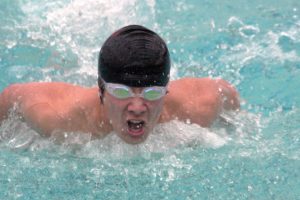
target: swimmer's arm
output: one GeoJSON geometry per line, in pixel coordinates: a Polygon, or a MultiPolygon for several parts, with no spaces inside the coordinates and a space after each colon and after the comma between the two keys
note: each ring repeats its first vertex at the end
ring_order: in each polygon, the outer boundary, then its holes
{"type": "Polygon", "coordinates": [[[51,136],[52,132],[56,130],[64,129],[64,124],[65,124],[63,119],[56,111],[51,105],[46,102],[41,102],[32,105],[29,107],[24,109],[23,111],[23,115],[24,119],[28,125],[42,135],[47,137],[51,136]]]}
{"type": "Polygon", "coordinates": [[[215,80],[210,78],[184,78],[171,82],[169,88],[169,92],[165,99],[165,105],[160,120],[160,122],[168,121],[173,119],[177,119],[183,121],[189,120],[190,122],[198,124],[203,127],[210,127],[214,120],[225,110],[237,110],[240,108],[239,97],[238,93],[234,87],[224,80],[220,79],[215,80]],[[185,88],[191,88],[188,90],[185,88]]]}
{"type": "Polygon", "coordinates": [[[60,118],[56,111],[46,102],[42,102],[40,101],[35,103],[31,96],[26,93],[26,88],[22,87],[22,84],[14,84],[4,89],[0,96],[0,124],[9,116],[9,112],[13,109],[14,105],[18,105],[17,106],[16,114],[20,115],[21,119],[22,119],[32,128],[41,134],[46,136],[50,136],[53,130],[60,127],[64,125],[64,121],[60,118]]]}
{"type": "Polygon", "coordinates": [[[221,79],[201,78],[203,79],[197,79],[201,82],[195,82],[198,86],[201,85],[201,90],[202,94],[200,95],[193,96],[198,90],[192,94],[190,99],[195,99],[195,101],[191,101],[187,100],[184,102],[191,102],[187,103],[182,102],[183,107],[182,111],[179,116],[184,116],[185,112],[190,111],[186,115],[185,119],[189,119],[193,123],[198,124],[203,127],[210,127],[214,121],[218,118],[223,111],[235,110],[239,110],[240,106],[239,99],[239,95],[236,89],[225,80],[221,79]]]}

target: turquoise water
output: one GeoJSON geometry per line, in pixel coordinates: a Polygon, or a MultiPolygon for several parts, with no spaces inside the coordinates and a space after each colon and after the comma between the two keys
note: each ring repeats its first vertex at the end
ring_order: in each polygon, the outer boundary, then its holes
{"type": "Polygon", "coordinates": [[[300,2],[296,0],[277,1],[273,0],[236,1],[196,0],[177,1],[133,0],[113,1],[71,0],[0,0],[0,91],[11,83],[35,81],[62,81],[87,86],[96,86],[97,55],[103,41],[115,30],[127,24],[142,24],[158,32],[168,42],[172,59],[172,80],[187,76],[200,77],[207,76],[224,78],[234,84],[241,94],[243,111],[238,114],[224,113],[223,117],[231,123],[227,126],[218,121],[211,129],[204,129],[196,125],[175,121],[158,126],[144,144],[133,146],[125,144],[113,134],[103,140],[93,140],[78,133],[66,133],[66,141],[62,145],[55,144],[55,135],[48,139],[42,138],[14,116],[5,122],[0,128],[0,199],[290,199],[300,199],[300,145],[299,141],[300,123],[300,2]]]}

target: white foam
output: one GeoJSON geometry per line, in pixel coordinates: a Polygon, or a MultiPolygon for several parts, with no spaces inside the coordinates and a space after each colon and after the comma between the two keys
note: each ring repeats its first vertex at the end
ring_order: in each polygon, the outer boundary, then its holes
{"type": "Polygon", "coordinates": [[[201,128],[200,126],[193,124],[186,124],[182,122],[176,121],[172,121],[164,124],[159,124],[149,136],[146,141],[140,144],[136,145],[127,144],[123,141],[114,133],[112,133],[102,140],[95,140],[91,141],[85,145],[79,154],[85,157],[94,157],[98,158],[103,156],[107,156],[109,155],[115,158],[119,158],[135,156],[140,155],[144,157],[152,153],[162,153],[166,152],[171,151],[179,147],[188,147],[201,146],[204,148],[218,148],[226,144],[228,140],[227,134],[220,134],[212,131],[208,129],[201,128]]]}
{"type": "Polygon", "coordinates": [[[222,120],[216,122],[212,128],[203,128],[198,125],[175,120],[167,123],[157,125],[144,143],[136,145],[127,144],[113,132],[103,139],[92,140],[90,134],[75,132],[66,133],[63,135],[60,133],[53,133],[50,138],[43,138],[20,119],[12,112],[10,117],[1,124],[0,133],[1,146],[5,146],[11,149],[28,149],[32,151],[47,149],[54,149],[59,151],[59,153],[74,152],[81,156],[88,157],[101,157],[110,155],[116,157],[132,156],[141,155],[146,156],[150,153],[161,153],[171,151],[177,148],[201,147],[204,148],[219,148],[225,145],[230,141],[235,140],[238,142],[243,142],[243,138],[247,138],[249,136],[253,139],[258,140],[260,135],[261,128],[260,121],[260,116],[243,111],[238,113],[233,112],[221,113],[222,120]]]}
{"type": "Polygon", "coordinates": [[[124,142],[114,133],[112,133],[104,139],[91,140],[91,135],[89,134],[71,132],[64,135],[53,134],[50,138],[43,138],[41,137],[25,123],[15,118],[12,118],[7,120],[2,124],[0,133],[2,144],[12,149],[26,149],[37,150],[47,148],[55,148],[57,141],[62,141],[60,145],[62,149],[69,149],[73,150],[80,149],[81,153],[87,155],[98,155],[104,152],[118,156],[129,155],[136,155],[136,153],[155,152],[164,152],[173,148],[184,146],[191,146],[200,145],[206,148],[217,148],[226,144],[227,138],[219,134],[203,128],[195,124],[188,124],[177,121],[172,121],[168,123],[157,125],[153,132],[144,143],[136,145],[131,145],[124,142]]]}
{"type": "Polygon", "coordinates": [[[1,146],[3,145],[11,149],[26,149],[30,147],[36,140],[35,140],[38,136],[38,134],[27,126],[26,123],[23,122],[14,117],[6,120],[3,122],[0,128],[0,138],[1,146]]]}

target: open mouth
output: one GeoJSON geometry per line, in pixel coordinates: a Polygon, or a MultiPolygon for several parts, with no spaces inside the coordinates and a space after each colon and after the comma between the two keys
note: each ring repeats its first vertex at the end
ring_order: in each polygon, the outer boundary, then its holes
{"type": "Polygon", "coordinates": [[[127,121],[128,127],[128,133],[132,136],[139,136],[144,134],[144,132],[145,122],[142,120],[129,120],[127,121]]]}

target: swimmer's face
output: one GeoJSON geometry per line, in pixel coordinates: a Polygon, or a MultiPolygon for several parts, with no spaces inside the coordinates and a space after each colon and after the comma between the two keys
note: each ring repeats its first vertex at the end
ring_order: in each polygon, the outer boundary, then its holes
{"type": "MultiPolygon", "coordinates": [[[[132,97],[125,99],[119,99],[113,96],[107,92],[104,92],[103,104],[106,115],[109,117],[111,125],[120,138],[126,142],[132,144],[137,144],[143,142],[148,136],[158,121],[163,107],[164,97],[157,100],[152,101],[146,100],[140,97],[132,97]]],[[[144,88],[139,88],[131,87],[132,91],[137,94],[141,93],[144,88]]]]}

